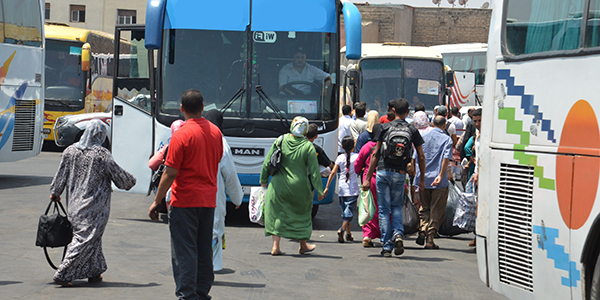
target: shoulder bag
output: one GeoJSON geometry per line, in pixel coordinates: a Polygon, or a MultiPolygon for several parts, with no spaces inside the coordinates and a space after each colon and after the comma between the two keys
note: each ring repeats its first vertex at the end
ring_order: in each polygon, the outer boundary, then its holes
{"type": "Polygon", "coordinates": [[[282,134],[276,141],[276,148],[274,152],[272,154],[270,158],[267,170],[268,175],[272,176],[276,174],[281,167],[282,151],[282,142],[284,137],[282,134]]]}

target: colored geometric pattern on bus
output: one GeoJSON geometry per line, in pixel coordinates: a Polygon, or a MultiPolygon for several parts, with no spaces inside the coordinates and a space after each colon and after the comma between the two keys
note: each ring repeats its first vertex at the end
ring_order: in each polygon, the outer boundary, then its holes
{"type": "Polygon", "coordinates": [[[507,124],[506,133],[511,134],[520,135],[520,143],[514,145],[515,152],[514,153],[514,158],[520,163],[518,164],[533,166],[534,168],[534,177],[539,178],[539,187],[550,190],[555,190],[555,180],[544,177],[544,167],[538,165],[537,163],[538,157],[535,155],[524,153],[525,148],[530,144],[530,132],[523,130],[523,121],[515,120],[515,108],[511,107],[507,107],[499,109],[498,118],[501,120],[506,120],[507,124]]]}
{"type": "MultiPolygon", "coordinates": [[[[9,102],[7,106],[4,110],[0,111],[0,150],[4,146],[11,134],[14,126],[14,118],[15,104],[14,97],[12,97],[9,102]]],[[[1,87],[6,77],[11,63],[17,51],[14,51],[12,55],[5,61],[3,65],[0,69],[0,87],[1,87]]]]}
{"type": "Polygon", "coordinates": [[[27,82],[24,82],[16,91],[9,101],[8,105],[0,114],[0,150],[6,144],[12,133],[14,127],[15,119],[15,107],[17,99],[21,99],[27,88],[27,82]]]}
{"type": "Polygon", "coordinates": [[[534,225],[533,228],[533,233],[539,235],[538,244],[538,248],[547,251],[547,258],[554,260],[554,267],[557,269],[567,271],[569,275],[568,277],[561,277],[561,284],[568,287],[577,287],[577,282],[581,280],[581,272],[577,268],[577,263],[574,261],[570,261],[569,254],[565,252],[565,246],[556,244],[556,240],[560,234],[558,229],[534,225]]]}
{"type": "Polygon", "coordinates": [[[521,107],[526,115],[530,115],[534,117],[533,124],[535,124],[538,120],[541,121],[541,130],[548,132],[548,140],[556,144],[556,140],[554,136],[554,130],[551,129],[551,120],[543,120],[543,113],[539,111],[539,106],[534,104],[534,95],[526,95],[524,92],[524,86],[516,86],[514,83],[516,78],[510,75],[510,69],[499,69],[497,73],[497,80],[506,80],[507,95],[512,96],[517,96],[521,97],[521,107]]]}

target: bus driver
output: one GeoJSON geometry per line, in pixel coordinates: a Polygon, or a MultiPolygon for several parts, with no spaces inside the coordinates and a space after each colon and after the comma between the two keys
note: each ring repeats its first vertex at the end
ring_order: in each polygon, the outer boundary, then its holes
{"type": "Polygon", "coordinates": [[[316,92],[311,89],[318,87],[314,82],[317,81],[322,81],[327,78],[330,83],[330,75],[322,70],[316,67],[306,63],[306,53],[300,46],[294,54],[293,58],[293,62],[287,64],[283,66],[279,73],[279,84],[281,92],[290,95],[307,95],[316,92]],[[306,84],[300,83],[301,82],[306,82],[306,84]]]}

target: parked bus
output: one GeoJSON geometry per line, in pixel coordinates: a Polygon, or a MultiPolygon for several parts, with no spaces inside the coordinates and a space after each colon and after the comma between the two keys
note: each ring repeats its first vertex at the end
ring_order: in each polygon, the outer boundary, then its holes
{"type": "Polygon", "coordinates": [[[594,87],[600,78],[597,68],[600,64],[600,2],[586,0],[570,1],[546,0],[508,0],[494,2],[488,43],[487,70],[483,105],[481,145],[477,153],[479,157],[479,197],[476,227],[478,265],[481,279],[494,290],[512,299],[600,299],[600,204],[598,191],[600,174],[600,128],[597,115],[600,110],[600,97],[594,87]]]}
{"type": "Polygon", "coordinates": [[[386,114],[389,100],[404,98],[408,100],[411,108],[418,104],[423,104],[427,111],[432,111],[435,106],[445,104],[445,81],[444,66],[441,53],[434,49],[426,47],[406,46],[395,43],[363,43],[362,48],[362,58],[350,60],[344,59],[345,49],[341,49],[342,56],[341,60],[346,69],[346,76],[344,77],[343,96],[347,104],[360,101],[366,102],[368,110],[377,110],[381,116],[386,114]]]}
{"type": "Polygon", "coordinates": [[[433,48],[438,50],[442,53],[444,64],[450,67],[453,71],[474,73],[475,77],[475,81],[477,101],[477,105],[480,104],[484,94],[484,89],[486,65],[487,44],[483,43],[466,43],[462,44],[453,44],[430,46],[433,48]]]}
{"type": "Polygon", "coordinates": [[[1,29],[0,34],[0,96],[0,162],[6,162],[15,161],[35,156],[40,153],[43,139],[43,120],[44,92],[42,88],[44,61],[44,34],[42,12],[43,1],[35,0],[26,0],[18,1],[0,0],[0,25],[1,29]]]}
{"type": "MultiPolygon", "coordinates": [[[[54,124],[61,116],[87,113],[109,112],[112,102],[112,81],[114,41],[113,35],[104,32],[72,27],[65,24],[53,23],[44,26],[46,40],[45,95],[44,127],[52,132],[44,138],[48,141],[55,141],[54,124]]],[[[69,139],[56,140],[58,146],[68,146],[67,140],[71,143],[76,137],[69,139]]]]}
{"type": "MultiPolygon", "coordinates": [[[[148,1],[145,35],[146,48],[157,50],[157,71],[150,94],[154,104],[151,114],[146,114],[126,100],[116,96],[113,123],[113,153],[117,161],[129,170],[133,170],[138,179],[138,189],[148,190],[150,175],[146,159],[169,140],[170,133],[169,126],[174,120],[182,118],[180,110],[180,96],[186,89],[195,88],[203,93],[205,101],[205,111],[218,108],[224,115],[223,132],[231,146],[239,177],[246,193],[254,186],[259,186],[259,176],[265,156],[276,138],[289,131],[290,122],[296,115],[302,115],[320,126],[320,136],[317,141],[331,158],[337,157],[338,93],[340,35],[339,31],[340,17],[339,12],[343,11],[346,28],[346,42],[351,50],[347,55],[352,58],[360,58],[360,41],[361,33],[360,14],[352,3],[327,0],[301,1],[240,0],[223,2],[213,1],[163,1],[148,1]],[[280,81],[281,70],[293,61],[294,54],[303,53],[307,61],[323,78],[314,82],[280,81]],[[124,141],[146,146],[134,155],[124,141]],[[293,88],[303,91],[294,95],[286,93],[293,88]],[[146,130],[142,135],[138,130],[146,130]]],[[[125,84],[131,79],[117,78],[116,84],[120,90],[129,89],[125,84]]],[[[319,204],[332,202],[331,195],[319,204]]],[[[148,54],[149,59],[154,60],[154,54],[148,54]]],[[[139,36],[135,31],[131,36],[139,36]]]]}

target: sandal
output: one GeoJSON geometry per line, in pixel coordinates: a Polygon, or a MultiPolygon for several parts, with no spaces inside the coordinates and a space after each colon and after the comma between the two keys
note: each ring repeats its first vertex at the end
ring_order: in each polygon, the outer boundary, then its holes
{"type": "Polygon", "coordinates": [[[374,247],[374,245],[372,241],[368,240],[363,240],[362,243],[363,247],[367,248],[374,247]]]}
{"type": "Polygon", "coordinates": [[[309,249],[305,249],[299,248],[299,254],[303,254],[314,251],[316,249],[316,245],[314,245],[314,247],[309,249]]]}
{"type": "Polygon", "coordinates": [[[427,246],[429,245],[424,246],[424,249],[439,249],[439,246],[436,244],[431,245],[433,246],[427,246]]]}
{"type": "Polygon", "coordinates": [[[96,276],[88,278],[88,282],[91,283],[97,283],[102,281],[103,279],[104,278],[100,275],[96,276]]]}
{"type": "Polygon", "coordinates": [[[340,230],[339,228],[337,232],[338,238],[338,242],[340,243],[344,243],[344,231],[341,227],[340,230]]]}
{"type": "Polygon", "coordinates": [[[346,234],[345,237],[346,237],[346,241],[352,242],[353,240],[354,242],[354,239],[352,235],[348,234],[346,234]]]}
{"type": "Polygon", "coordinates": [[[417,238],[415,242],[417,242],[415,243],[422,246],[425,245],[425,238],[426,238],[425,234],[421,232],[422,233],[419,233],[417,238]]]}
{"type": "Polygon", "coordinates": [[[72,287],[73,285],[74,284],[70,281],[63,281],[55,279],[54,282],[55,283],[61,285],[63,287],[72,287]]]}
{"type": "Polygon", "coordinates": [[[272,250],[271,253],[272,256],[279,256],[285,254],[282,251],[278,250],[272,250]]]}

